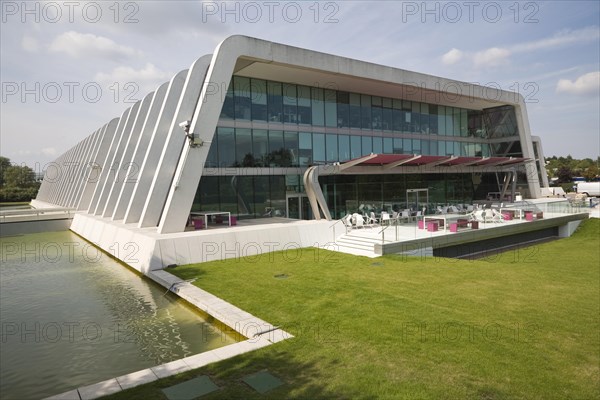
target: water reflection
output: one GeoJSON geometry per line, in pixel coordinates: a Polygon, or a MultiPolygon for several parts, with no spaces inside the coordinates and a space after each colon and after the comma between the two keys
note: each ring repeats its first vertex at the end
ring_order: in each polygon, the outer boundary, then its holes
{"type": "Polygon", "coordinates": [[[233,337],[206,323],[197,312],[180,302],[171,293],[164,297],[165,289],[137,275],[105,254],[98,257],[85,257],[84,249],[88,244],[70,232],[57,232],[2,238],[0,242],[2,265],[0,269],[0,319],[1,325],[0,356],[0,398],[41,398],[74,388],[184,357],[235,342],[233,337]]]}

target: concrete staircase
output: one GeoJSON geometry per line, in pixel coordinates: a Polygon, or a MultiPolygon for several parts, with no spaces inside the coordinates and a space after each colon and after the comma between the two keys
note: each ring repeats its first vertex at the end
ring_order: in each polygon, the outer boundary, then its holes
{"type": "Polygon", "coordinates": [[[352,233],[341,235],[336,241],[337,251],[350,254],[371,257],[378,257],[378,255],[374,253],[374,245],[377,243],[381,243],[381,239],[352,235],[352,233]]]}

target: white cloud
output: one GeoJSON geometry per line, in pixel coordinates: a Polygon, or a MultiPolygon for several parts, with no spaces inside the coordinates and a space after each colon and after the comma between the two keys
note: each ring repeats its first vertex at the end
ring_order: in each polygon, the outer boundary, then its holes
{"type": "Polygon", "coordinates": [[[493,67],[503,65],[508,63],[508,58],[511,54],[509,50],[501,48],[493,47],[476,53],[473,57],[474,62],[476,67],[493,67]]]}
{"type": "Polygon", "coordinates": [[[38,40],[34,38],[26,35],[27,36],[23,36],[21,43],[23,49],[29,52],[37,52],[39,48],[38,40]]]}
{"type": "Polygon", "coordinates": [[[57,155],[57,151],[56,148],[52,147],[41,148],[41,153],[46,156],[55,156],[57,155]]]}
{"type": "Polygon", "coordinates": [[[563,30],[557,33],[552,37],[530,42],[513,45],[510,49],[515,52],[525,52],[556,47],[582,42],[598,40],[600,37],[600,28],[596,26],[594,27],[588,27],[577,30],[563,30]]]}
{"type": "Polygon", "coordinates": [[[446,53],[442,56],[442,60],[443,64],[447,65],[451,65],[455,64],[460,61],[463,57],[463,52],[455,48],[452,48],[451,50],[446,53]]]}
{"type": "Polygon", "coordinates": [[[140,56],[141,52],[130,47],[119,45],[110,39],[92,34],[85,34],[73,31],[68,31],[56,37],[48,49],[52,52],[63,52],[75,58],[96,57],[103,57],[117,60],[130,58],[140,56]]]}
{"type": "Polygon", "coordinates": [[[596,71],[585,74],[579,77],[574,81],[567,79],[562,79],[558,81],[556,91],[560,93],[566,93],[578,95],[596,95],[600,93],[600,71],[596,71]]]}
{"type": "Polygon", "coordinates": [[[138,99],[145,95],[151,91],[155,90],[157,86],[171,79],[173,75],[172,73],[163,71],[159,69],[149,62],[144,68],[137,70],[128,66],[120,66],[114,69],[109,73],[97,73],[94,78],[94,80],[102,84],[110,85],[116,82],[120,83],[122,85],[128,83],[134,83],[138,89],[138,95],[136,96],[138,99]]]}

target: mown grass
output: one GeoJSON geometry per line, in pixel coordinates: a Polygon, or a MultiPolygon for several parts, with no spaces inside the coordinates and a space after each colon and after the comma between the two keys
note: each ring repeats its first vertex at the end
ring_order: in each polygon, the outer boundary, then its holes
{"type": "Polygon", "coordinates": [[[274,253],[250,259],[230,260],[178,267],[172,272],[184,279],[197,278],[196,285],[293,334],[294,338],[251,353],[113,395],[110,399],[164,399],[161,389],[203,374],[208,375],[223,389],[202,398],[335,399],[594,399],[600,397],[600,219],[584,221],[573,237],[504,253],[476,261],[435,258],[388,257],[372,259],[312,249],[274,253]],[[262,396],[256,393],[240,381],[244,376],[265,369],[283,380],[285,385],[262,396]],[[286,279],[274,277],[286,273],[286,279]]]}

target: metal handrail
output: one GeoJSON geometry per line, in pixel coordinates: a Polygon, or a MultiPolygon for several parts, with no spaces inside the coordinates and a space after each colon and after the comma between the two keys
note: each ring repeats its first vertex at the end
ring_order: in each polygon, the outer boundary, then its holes
{"type": "Polygon", "coordinates": [[[342,222],[342,219],[340,219],[338,220],[331,225],[330,226],[329,228],[333,228],[333,242],[337,241],[336,240],[335,229],[335,225],[339,223],[340,222],[342,222]]]}

